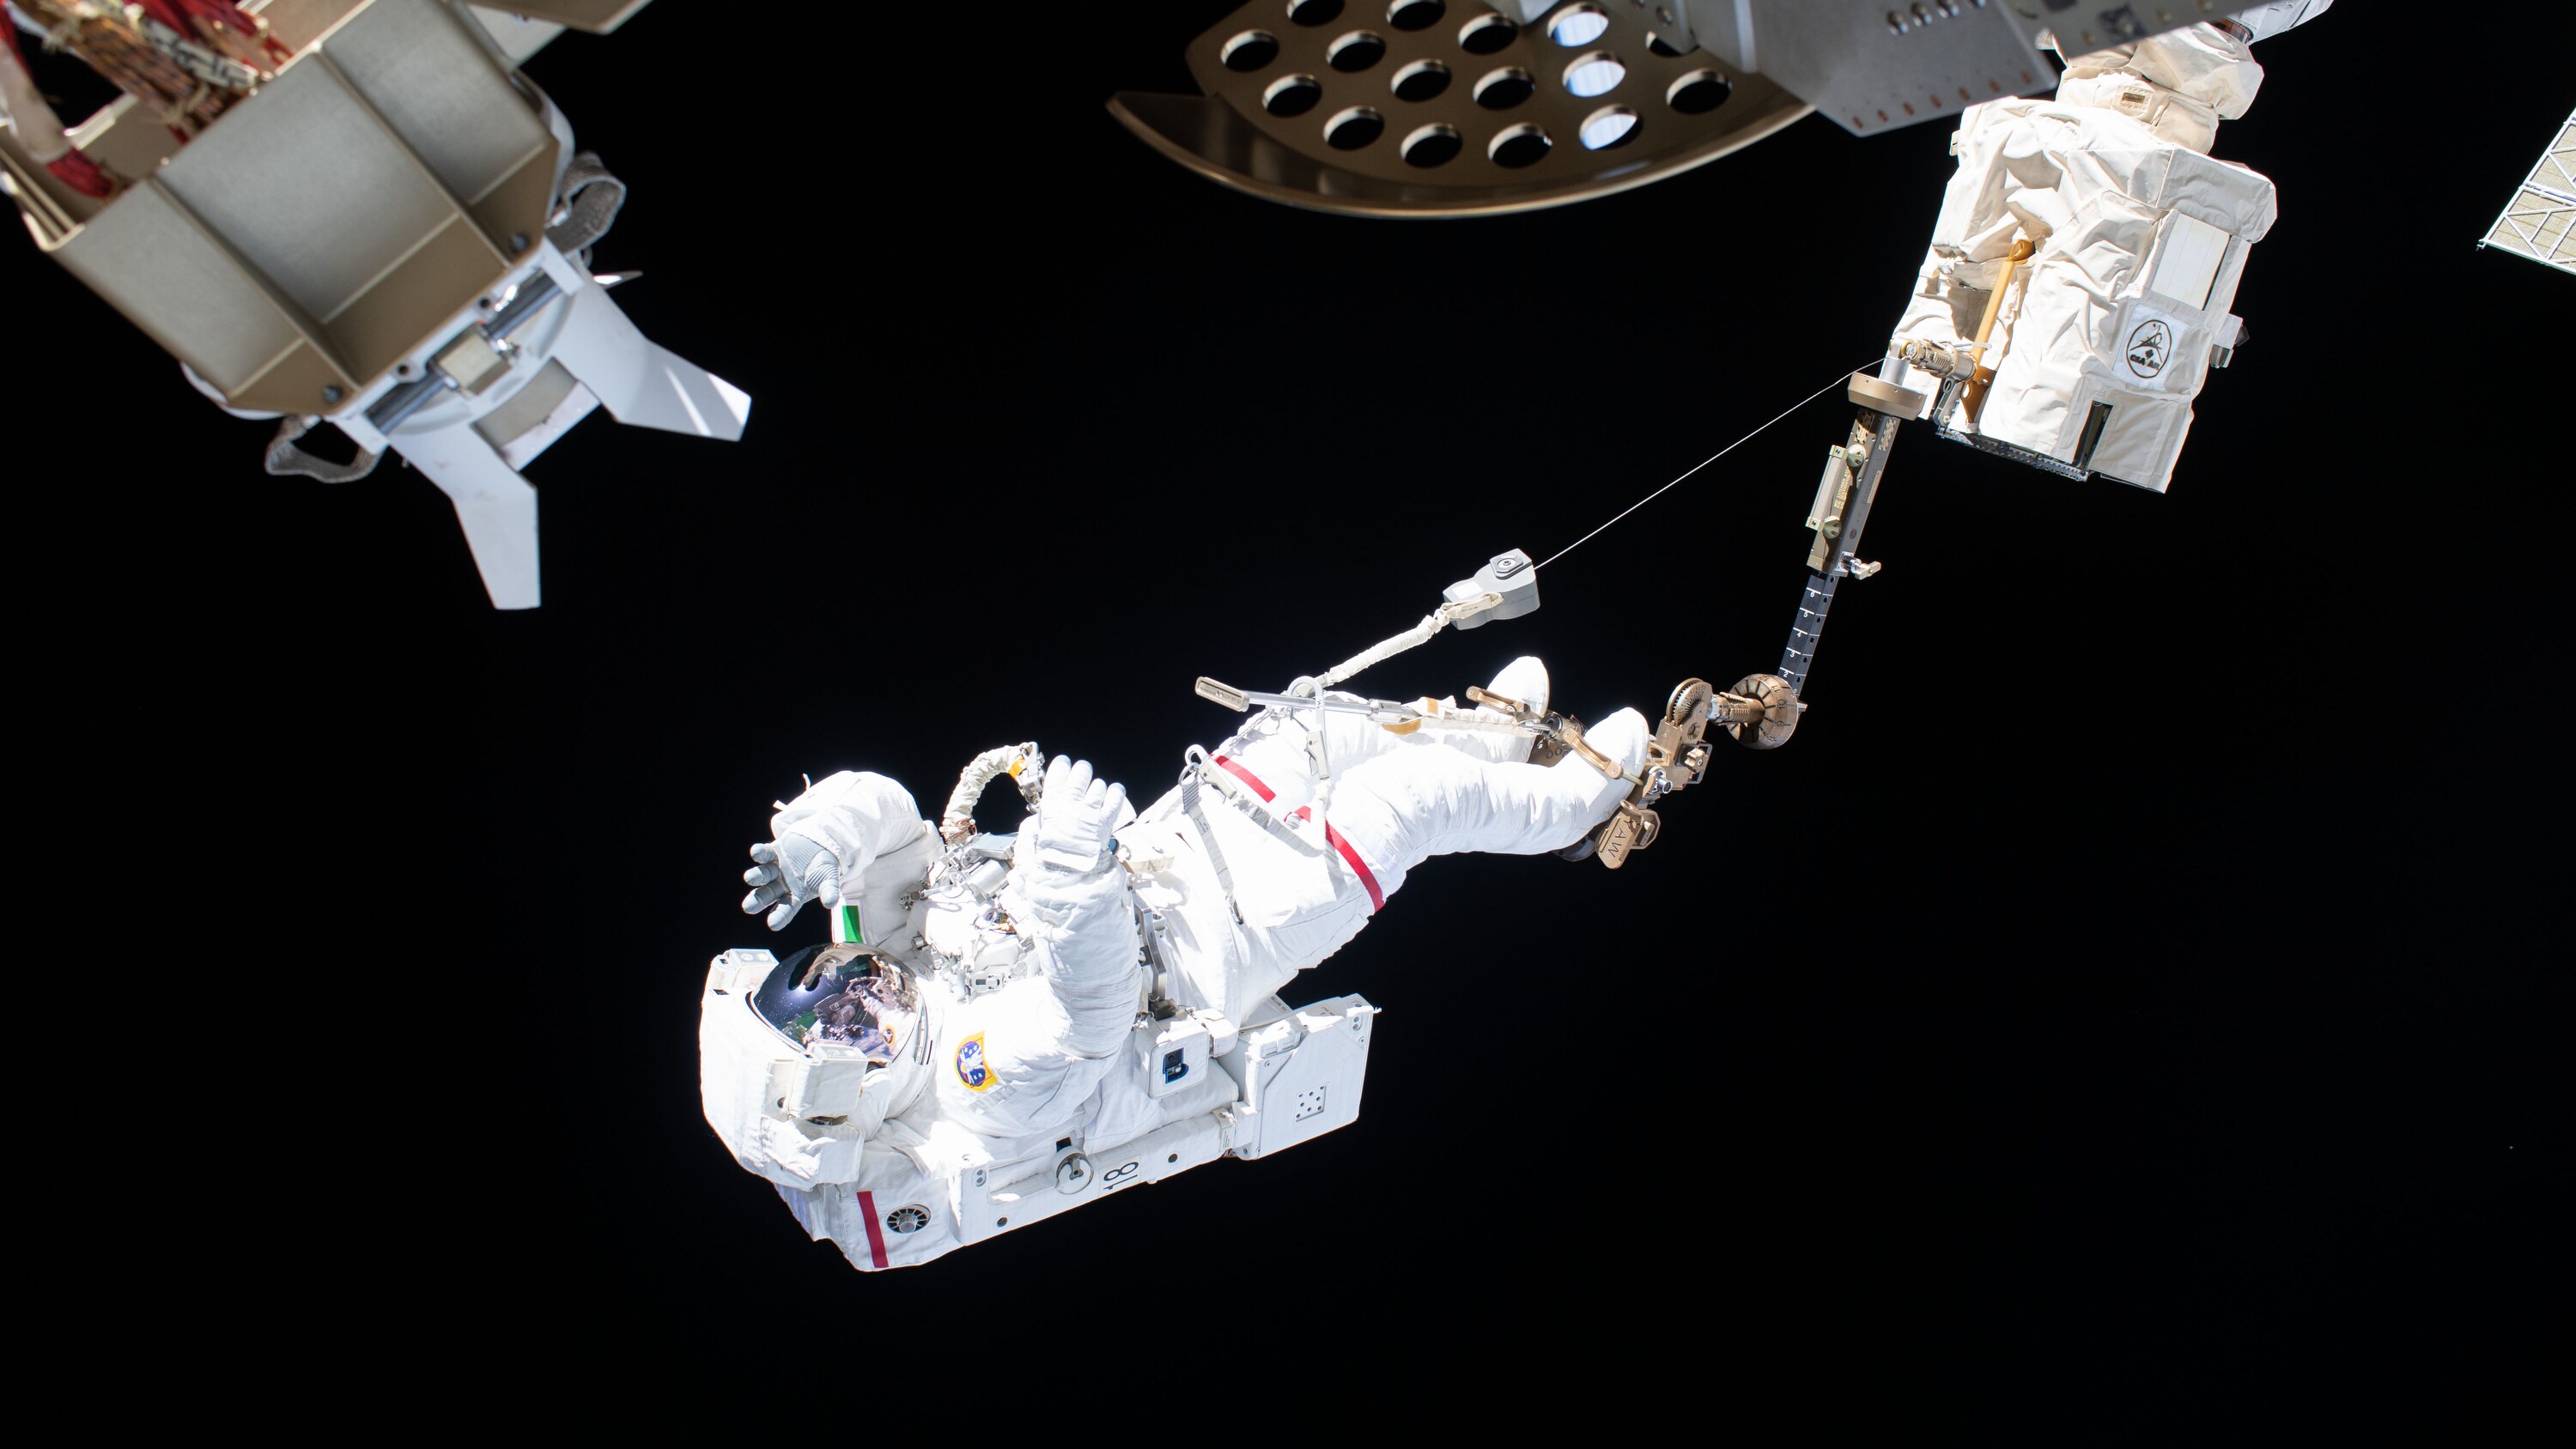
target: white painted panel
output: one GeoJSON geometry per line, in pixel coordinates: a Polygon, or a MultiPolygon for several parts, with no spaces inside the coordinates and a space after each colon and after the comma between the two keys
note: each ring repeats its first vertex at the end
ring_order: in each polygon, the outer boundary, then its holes
{"type": "Polygon", "coordinates": [[[2205,307],[2230,238],[2228,232],[2177,211],[2170,216],[2168,231],[2148,284],[2152,291],[2196,309],[2205,307]]]}

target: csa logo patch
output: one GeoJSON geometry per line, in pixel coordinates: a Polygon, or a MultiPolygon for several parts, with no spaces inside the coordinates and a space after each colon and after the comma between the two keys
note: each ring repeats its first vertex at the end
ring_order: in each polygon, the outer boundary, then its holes
{"type": "Polygon", "coordinates": [[[954,1062],[956,1074],[963,1085],[973,1092],[983,1092],[995,1085],[995,1078],[986,1056],[984,1033],[979,1032],[969,1036],[962,1041],[956,1051],[954,1062]]]}
{"type": "Polygon", "coordinates": [[[2171,330],[2162,320],[2150,317],[2133,328],[2125,346],[2125,359],[2130,371],[2142,378],[2153,378],[2162,371],[2172,352],[2173,344],[2171,330]]]}

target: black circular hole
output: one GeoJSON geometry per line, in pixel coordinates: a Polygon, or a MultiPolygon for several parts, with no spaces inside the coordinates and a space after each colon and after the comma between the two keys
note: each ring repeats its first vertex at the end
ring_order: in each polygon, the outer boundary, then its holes
{"type": "Polygon", "coordinates": [[[1489,13],[1467,23],[1459,32],[1459,43],[1469,54],[1486,55],[1500,51],[1512,43],[1519,33],[1518,26],[1501,15],[1489,13]]]}
{"type": "Polygon", "coordinates": [[[1401,155],[1407,163],[1419,168],[1427,169],[1446,164],[1460,153],[1463,143],[1458,132],[1447,125],[1434,124],[1421,127],[1409,135],[1401,145],[1401,155]]]}
{"type": "Polygon", "coordinates": [[[1446,6],[1443,0],[1393,0],[1388,9],[1388,22],[1399,30],[1418,31],[1437,23],[1445,15],[1446,6]]]}
{"type": "Polygon", "coordinates": [[[1505,67],[1490,72],[1479,80],[1474,91],[1474,98],[1479,105],[1492,110],[1508,109],[1524,102],[1534,93],[1535,85],[1529,73],[1514,67],[1505,67]]]}
{"type": "Polygon", "coordinates": [[[1348,151],[1362,149],[1377,140],[1385,128],[1384,119],[1379,113],[1366,107],[1353,107],[1336,114],[1326,125],[1326,140],[1334,149],[1348,151]]]}
{"type": "Polygon", "coordinates": [[[1323,95],[1320,84],[1311,75],[1295,74],[1274,81],[1263,93],[1263,107],[1272,115],[1282,117],[1300,116],[1314,108],[1323,95]]]}
{"type": "Polygon", "coordinates": [[[1167,1156],[1167,1163],[1177,1163],[1178,1157],[1177,1151],[1167,1156]]]}
{"type": "Polygon", "coordinates": [[[1685,53],[1673,47],[1659,37],[1650,34],[1648,47],[1651,53],[1662,58],[1678,58],[1685,53]]]}
{"type": "Polygon", "coordinates": [[[1715,71],[1703,69],[1689,73],[1673,83],[1667,93],[1667,103],[1675,111],[1684,114],[1700,114],[1712,111],[1725,102],[1731,93],[1731,83],[1715,71]]]}
{"type": "Polygon", "coordinates": [[[1255,72],[1265,67],[1277,58],[1280,48],[1275,37],[1261,30],[1247,30],[1229,38],[1221,51],[1221,61],[1228,69],[1241,73],[1255,72]]]}
{"type": "Polygon", "coordinates": [[[1498,165],[1515,169],[1531,165],[1544,158],[1552,148],[1552,143],[1544,131],[1532,124],[1510,127],[1498,135],[1488,149],[1490,158],[1498,165]]]}
{"type": "Polygon", "coordinates": [[[1412,63],[1399,71],[1392,80],[1392,90],[1398,98],[1408,102],[1428,101],[1442,94],[1450,83],[1451,75],[1446,66],[1435,60],[1425,60],[1412,63]]]}
{"type": "Polygon", "coordinates": [[[1303,26],[1320,26],[1338,18],[1343,9],[1343,0],[1288,0],[1287,13],[1291,22],[1303,26]]]}
{"type": "Polygon", "coordinates": [[[1338,72],[1357,73],[1371,68],[1386,55],[1386,44],[1380,37],[1365,31],[1354,31],[1336,39],[1327,49],[1327,63],[1338,72]]]}

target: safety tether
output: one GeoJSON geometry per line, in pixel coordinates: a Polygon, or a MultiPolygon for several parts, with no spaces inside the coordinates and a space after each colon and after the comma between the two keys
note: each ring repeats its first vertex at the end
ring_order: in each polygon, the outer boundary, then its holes
{"type": "MultiPolygon", "coordinates": [[[[1838,370],[1833,379],[1798,402],[1657,489],[1534,567],[1541,569],[1563,557],[1574,549],[1704,468],[1819,397],[1844,385],[1849,376],[1860,368],[1838,370]]],[[[1873,365],[1879,359],[1874,358],[1864,361],[1861,367],[1873,365]]]]}

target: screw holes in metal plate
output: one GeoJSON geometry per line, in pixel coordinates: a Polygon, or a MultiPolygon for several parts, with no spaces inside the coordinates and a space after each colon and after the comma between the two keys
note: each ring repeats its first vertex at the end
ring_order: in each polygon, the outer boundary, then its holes
{"type": "Polygon", "coordinates": [[[1291,22],[1301,26],[1318,26],[1329,23],[1340,15],[1343,9],[1343,0],[1288,0],[1286,11],[1291,22]]]}

